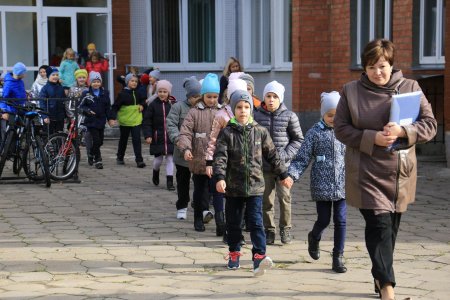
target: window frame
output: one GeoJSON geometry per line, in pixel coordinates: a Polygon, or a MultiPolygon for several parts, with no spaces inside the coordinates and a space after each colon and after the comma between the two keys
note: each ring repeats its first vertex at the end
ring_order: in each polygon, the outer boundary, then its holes
{"type": "MultiPolygon", "coordinates": [[[[363,46],[361,44],[362,36],[362,4],[361,6],[362,1],[368,1],[366,0],[357,0],[356,3],[357,16],[356,17],[356,53],[354,53],[355,57],[353,59],[357,67],[361,67],[361,54],[363,50],[363,46]]],[[[391,40],[392,22],[392,13],[391,9],[392,5],[392,0],[386,0],[384,10],[385,15],[384,24],[384,38],[391,40]]],[[[370,0],[369,5],[370,9],[369,14],[369,42],[375,38],[375,0],[370,0]]]]}
{"type": "MultiPolygon", "coordinates": [[[[240,8],[242,13],[240,19],[242,26],[239,28],[246,28],[245,30],[241,30],[239,34],[242,54],[242,63],[245,70],[252,72],[266,72],[271,70],[282,71],[292,71],[292,61],[288,62],[284,61],[284,50],[285,45],[284,40],[284,34],[276,34],[280,32],[283,33],[285,24],[286,23],[275,20],[284,20],[284,11],[287,0],[282,0],[283,5],[280,5],[280,1],[269,0],[271,15],[271,22],[269,35],[270,39],[270,64],[256,63],[252,63],[252,48],[250,36],[251,32],[247,29],[251,28],[251,15],[253,11],[251,5],[251,1],[242,1],[240,8]]],[[[292,48],[292,39],[290,42],[292,48]]]]}
{"type": "Polygon", "coordinates": [[[146,11],[148,23],[147,38],[147,44],[148,54],[147,59],[148,65],[154,66],[167,71],[208,71],[215,70],[219,71],[223,69],[223,62],[221,63],[224,54],[223,50],[224,46],[223,41],[223,30],[224,19],[221,13],[223,10],[223,1],[219,0],[215,0],[215,23],[216,54],[216,61],[212,63],[190,63],[189,60],[188,15],[188,0],[179,0],[178,2],[180,6],[178,19],[179,21],[180,43],[180,62],[166,63],[153,62],[152,39],[151,1],[146,1],[146,11]]]}
{"type": "MultiPolygon", "coordinates": [[[[424,56],[424,32],[425,28],[424,24],[425,12],[425,0],[420,0],[419,19],[419,65],[428,65],[445,64],[445,53],[443,57],[438,50],[435,56],[424,56]]],[[[444,0],[436,0],[436,36],[436,49],[441,49],[442,43],[446,43],[442,38],[442,32],[443,28],[442,23],[443,14],[444,0]]]]}

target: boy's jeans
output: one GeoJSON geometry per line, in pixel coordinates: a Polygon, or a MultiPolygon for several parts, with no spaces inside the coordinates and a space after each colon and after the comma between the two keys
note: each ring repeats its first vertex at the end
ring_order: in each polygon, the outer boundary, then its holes
{"type": "Polygon", "coordinates": [[[266,239],[263,225],[262,214],[262,196],[238,197],[228,197],[227,195],[225,203],[226,226],[228,234],[228,244],[230,252],[240,251],[240,242],[242,233],[241,222],[244,209],[244,202],[246,205],[247,225],[250,230],[250,235],[253,247],[252,250],[252,258],[255,253],[264,255],[266,252],[266,239]]]}

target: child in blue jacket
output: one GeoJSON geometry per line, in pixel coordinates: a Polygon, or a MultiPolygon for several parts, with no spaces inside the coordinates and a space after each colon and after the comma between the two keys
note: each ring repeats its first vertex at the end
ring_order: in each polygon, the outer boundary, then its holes
{"type": "Polygon", "coordinates": [[[112,119],[111,106],[109,92],[102,87],[102,79],[100,73],[93,71],[89,73],[89,79],[90,85],[89,90],[83,92],[81,98],[80,109],[86,117],[85,116],[84,124],[91,135],[92,139],[92,147],[89,154],[93,159],[94,166],[98,169],[103,169],[103,166],[100,148],[103,144],[105,124],[106,124],[107,119],[110,126],[115,125],[115,120],[112,119]]]}
{"type": "Polygon", "coordinates": [[[39,94],[39,98],[43,98],[39,102],[39,106],[43,109],[49,113],[44,119],[44,123],[48,124],[48,134],[50,135],[56,132],[62,132],[64,129],[64,121],[66,116],[65,103],[64,103],[66,96],[64,89],[59,81],[59,70],[55,67],[51,66],[47,68],[46,72],[48,80],[45,86],[41,90],[39,94]]]}
{"type": "MultiPolygon", "coordinates": [[[[3,98],[20,99],[23,100],[14,100],[13,102],[18,105],[24,105],[27,97],[26,92],[24,85],[23,79],[27,70],[25,65],[21,62],[19,62],[14,65],[12,73],[7,73],[4,79],[3,94],[3,98]]],[[[6,128],[9,117],[9,114],[14,114],[18,111],[13,107],[8,105],[5,100],[0,100],[1,126],[1,136],[3,140],[6,130],[6,128]]]]}
{"type": "Polygon", "coordinates": [[[332,269],[338,273],[343,273],[347,271],[343,261],[343,255],[346,231],[345,173],[344,157],[345,155],[345,145],[336,139],[334,132],[333,123],[337,105],[340,98],[339,92],[321,93],[321,113],[322,119],[317,123],[306,133],[305,140],[288,170],[290,177],[297,181],[307,168],[312,160],[311,178],[311,192],[312,200],[316,202],[317,212],[318,216],[312,230],[308,235],[308,251],[311,257],[316,260],[320,257],[319,243],[323,232],[330,222],[332,208],[333,210],[334,234],[334,243],[332,269]]]}

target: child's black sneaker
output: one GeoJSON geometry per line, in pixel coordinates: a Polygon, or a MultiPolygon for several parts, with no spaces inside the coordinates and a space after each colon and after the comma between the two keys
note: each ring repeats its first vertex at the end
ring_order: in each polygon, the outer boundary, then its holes
{"type": "Polygon", "coordinates": [[[254,256],[254,260],[253,261],[254,266],[253,273],[254,271],[254,276],[261,276],[265,274],[266,270],[272,268],[273,266],[273,262],[270,257],[256,253],[254,256]]]}
{"type": "Polygon", "coordinates": [[[124,164],[124,159],[123,158],[121,159],[122,158],[117,158],[116,160],[116,164],[119,165],[124,165],[125,163],[124,164]]]}
{"type": "Polygon", "coordinates": [[[142,161],[138,162],[137,163],[137,168],[145,168],[146,166],[146,164],[142,161]]]}
{"type": "Polygon", "coordinates": [[[94,163],[94,167],[97,169],[103,169],[103,165],[101,161],[96,162],[94,163]]]}
{"type": "Polygon", "coordinates": [[[240,268],[239,258],[241,255],[242,254],[238,251],[233,251],[235,252],[229,252],[225,259],[229,259],[228,260],[227,268],[231,270],[235,270],[240,268]]]}

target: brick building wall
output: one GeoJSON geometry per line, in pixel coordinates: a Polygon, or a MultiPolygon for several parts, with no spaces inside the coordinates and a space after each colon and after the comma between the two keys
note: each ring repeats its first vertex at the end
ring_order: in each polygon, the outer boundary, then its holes
{"type": "MultiPolygon", "coordinates": [[[[320,101],[320,92],[334,90],[340,91],[346,82],[360,78],[361,70],[351,70],[350,1],[342,0],[292,0],[293,22],[292,34],[293,54],[292,92],[293,96],[292,105],[293,110],[298,113],[304,130],[308,128],[319,119],[320,101]]],[[[417,79],[429,75],[438,75],[445,74],[444,95],[444,110],[443,127],[446,133],[447,153],[450,153],[450,92],[450,67],[447,63],[445,70],[433,69],[414,68],[413,6],[414,0],[392,1],[392,39],[397,49],[395,68],[401,69],[406,77],[417,79]]],[[[446,49],[450,49],[450,18],[446,18],[446,49]]],[[[446,5],[446,16],[450,16],[450,7],[446,5]]],[[[450,154],[447,160],[450,163],[450,154]]]]}
{"type": "MultiPolygon", "coordinates": [[[[113,50],[116,54],[117,60],[117,68],[114,72],[114,78],[125,73],[125,65],[131,63],[131,50],[130,27],[130,5],[129,0],[112,0],[112,20],[113,42],[113,50]]],[[[115,90],[117,94],[122,88],[115,80],[115,90]]]]}

